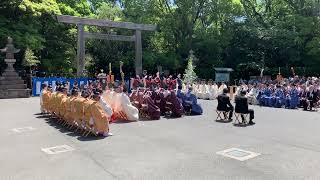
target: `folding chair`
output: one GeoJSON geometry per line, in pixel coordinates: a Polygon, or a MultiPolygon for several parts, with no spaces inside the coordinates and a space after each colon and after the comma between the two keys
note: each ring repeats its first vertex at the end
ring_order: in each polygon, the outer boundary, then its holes
{"type": "Polygon", "coordinates": [[[216,110],[217,116],[216,120],[224,120],[228,119],[229,113],[229,112],[224,111],[220,111],[216,110]],[[222,117],[223,114],[224,117],[222,117]]]}
{"type": "Polygon", "coordinates": [[[235,119],[234,124],[248,124],[247,119],[247,118],[249,114],[237,113],[235,111],[234,115],[235,113],[235,119]],[[244,119],[242,120],[241,116],[244,116],[244,119]],[[241,123],[240,121],[241,118],[241,123]]]}

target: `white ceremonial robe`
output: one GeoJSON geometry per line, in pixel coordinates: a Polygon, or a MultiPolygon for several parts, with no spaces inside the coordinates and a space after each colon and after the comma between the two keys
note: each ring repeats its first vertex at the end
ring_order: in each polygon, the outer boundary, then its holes
{"type": "Polygon", "coordinates": [[[112,90],[108,90],[104,92],[103,97],[107,104],[113,109],[114,109],[114,105],[115,101],[114,99],[115,99],[116,92],[115,92],[112,90]]]}
{"type": "Polygon", "coordinates": [[[254,88],[253,87],[247,95],[248,103],[253,105],[257,105],[258,103],[257,99],[258,93],[259,95],[258,89],[254,88]]]}
{"type": "Polygon", "coordinates": [[[209,95],[210,96],[208,88],[206,84],[201,84],[199,87],[199,91],[198,89],[199,93],[199,97],[197,98],[204,99],[209,99],[209,95]]]}
{"type": "Polygon", "coordinates": [[[45,113],[45,111],[43,105],[43,94],[44,90],[41,90],[40,97],[40,109],[41,113],[45,113]]]}
{"type": "Polygon", "coordinates": [[[103,96],[102,95],[99,102],[101,106],[105,112],[108,117],[111,117],[113,112],[113,111],[111,107],[105,100],[103,96]]]}
{"type": "Polygon", "coordinates": [[[114,99],[114,111],[118,113],[121,112],[125,114],[127,119],[127,120],[132,121],[138,121],[139,119],[139,110],[134,106],[132,104],[128,96],[124,93],[116,93],[114,99]]]}
{"type": "Polygon", "coordinates": [[[228,87],[224,84],[220,85],[220,87],[218,89],[218,95],[224,94],[223,93],[223,89],[227,88],[228,87]]]}
{"type": "Polygon", "coordinates": [[[212,100],[216,99],[217,98],[218,90],[218,86],[216,85],[210,85],[212,86],[208,86],[209,95],[209,99],[212,100]]]}

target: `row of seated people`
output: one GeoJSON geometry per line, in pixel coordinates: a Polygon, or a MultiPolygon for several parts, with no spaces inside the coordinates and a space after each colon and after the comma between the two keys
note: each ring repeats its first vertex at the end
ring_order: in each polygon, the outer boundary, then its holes
{"type": "Polygon", "coordinates": [[[130,99],[133,105],[139,109],[141,115],[148,117],[150,119],[155,119],[153,120],[160,119],[160,115],[169,115],[172,117],[181,117],[184,113],[195,115],[201,115],[203,111],[202,110],[201,106],[197,103],[197,99],[195,95],[191,93],[192,89],[186,93],[181,92],[183,87],[179,86],[178,90],[168,90],[168,87],[160,88],[157,87],[152,89],[148,88],[141,87],[134,89],[130,95],[130,99]]]}
{"type": "MultiPolygon", "coordinates": [[[[209,100],[213,100],[217,98],[218,96],[219,95],[223,93],[223,89],[228,87],[227,86],[227,85],[223,83],[219,84],[214,83],[213,80],[209,80],[207,83],[206,80],[202,80],[201,82],[193,84],[193,92],[197,97],[199,99],[209,100]]],[[[183,86],[183,91],[185,91],[186,92],[188,90],[186,85],[184,83],[183,86]]]]}
{"type": "Polygon", "coordinates": [[[52,87],[44,84],[43,87],[40,99],[42,113],[48,113],[57,119],[57,121],[70,128],[76,131],[80,130],[83,134],[87,136],[90,134],[107,136],[112,135],[109,131],[109,123],[111,120],[112,113],[112,109],[108,106],[106,104],[101,97],[101,92],[95,91],[91,94],[86,91],[79,93],[77,89],[72,89],[71,94],[68,94],[67,88],[62,85],[57,85],[56,91],[52,93],[52,87]]]}
{"type": "Polygon", "coordinates": [[[301,106],[304,110],[313,110],[313,108],[319,105],[320,101],[320,89],[312,85],[309,86],[292,84],[286,86],[278,84],[268,84],[250,85],[248,86],[244,84],[237,88],[238,89],[236,93],[238,95],[241,90],[247,91],[247,96],[250,104],[258,104],[262,106],[265,106],[279,108],[284,107],[290,109],[296,109],[301,106]]]}

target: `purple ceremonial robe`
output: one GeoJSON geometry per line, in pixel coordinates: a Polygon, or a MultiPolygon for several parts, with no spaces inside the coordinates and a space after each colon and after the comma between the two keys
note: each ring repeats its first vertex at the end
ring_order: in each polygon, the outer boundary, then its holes
{"type": "Polygon", "coordinates": [[[176,95],[174,91],[170,91],[172,92],[166,97],[168,103],[169,101],[172,105],[171,106],[171,110],[173,114],[173,116],[177,117],[181,117],[183,114],[184,110],[182,105],[176,95]]]}
{"type": "Polygon", "coordinates": [[[166,111],[165,107],[166,103],[166,99],[165,99],[163,94],[160,90],[160,92],[157,92],[155,100],[155,104],[160,108],[161,113],[164,113],[166,111]]]}
{"type": "Polygon", "coordinates": [[[154,101],[152,100],[151,95],[150,93],[146,93],[143,97],[143,104],[146,104],[147,105],[147,109],[148,115],[152,120],[156,120],[160,119],[160,111],[159,107],[155,105],[154,101]]]}

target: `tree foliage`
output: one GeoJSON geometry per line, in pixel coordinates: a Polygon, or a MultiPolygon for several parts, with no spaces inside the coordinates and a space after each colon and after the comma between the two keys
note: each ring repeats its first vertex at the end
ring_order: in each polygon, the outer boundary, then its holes
{"type": "MultiPolygon", "coordinates": [[[[200,78],[213,78],[213,67],[230,67],[236,70],[233,74],[237,78],[248,78],[252,75],[259,75],[260,69],[265,68],[265,74],[276,76],[279,66],[285,76],[290,74],[290,67],[295,67],[300,75],[318,75],[320,71],[320,6],[318,0],[35,0],[8,0],[0,2],[0,44],[3,48],[7,36],[13,37],[16,47],[22,49],[21,53],[17,55],[18,67],[22,68],[22,59],[27,48],[33,49],[34,55],[40,60],[39,69],[48,73],[73,75],[75,70],[77,26],[58,23],[54,16],[60,14],[139,23],[158,24],[158,32],[143,32],[143,65],[150,73],[154,73],[157,65],[161,65],[164,69],[168,69],[171,73],[182,73],[187,66],[186,58],[192,48],[198,58],[196,73],[200,78]]],[[[97,40],[88,40],[86,44],[86,53],[91,54],[86,66],[90,75],[101,69],[106,69],[109,62],[113,64],[113,72],[118,73],[119,60],[124,61],[124,71],[128,75],[134,71],[134,44],[126,42],[120,42],[97,40]]],[[[86,31],[128,35],[133,35],[131,31],[90,26],[85,26],[86,31]]]]}

